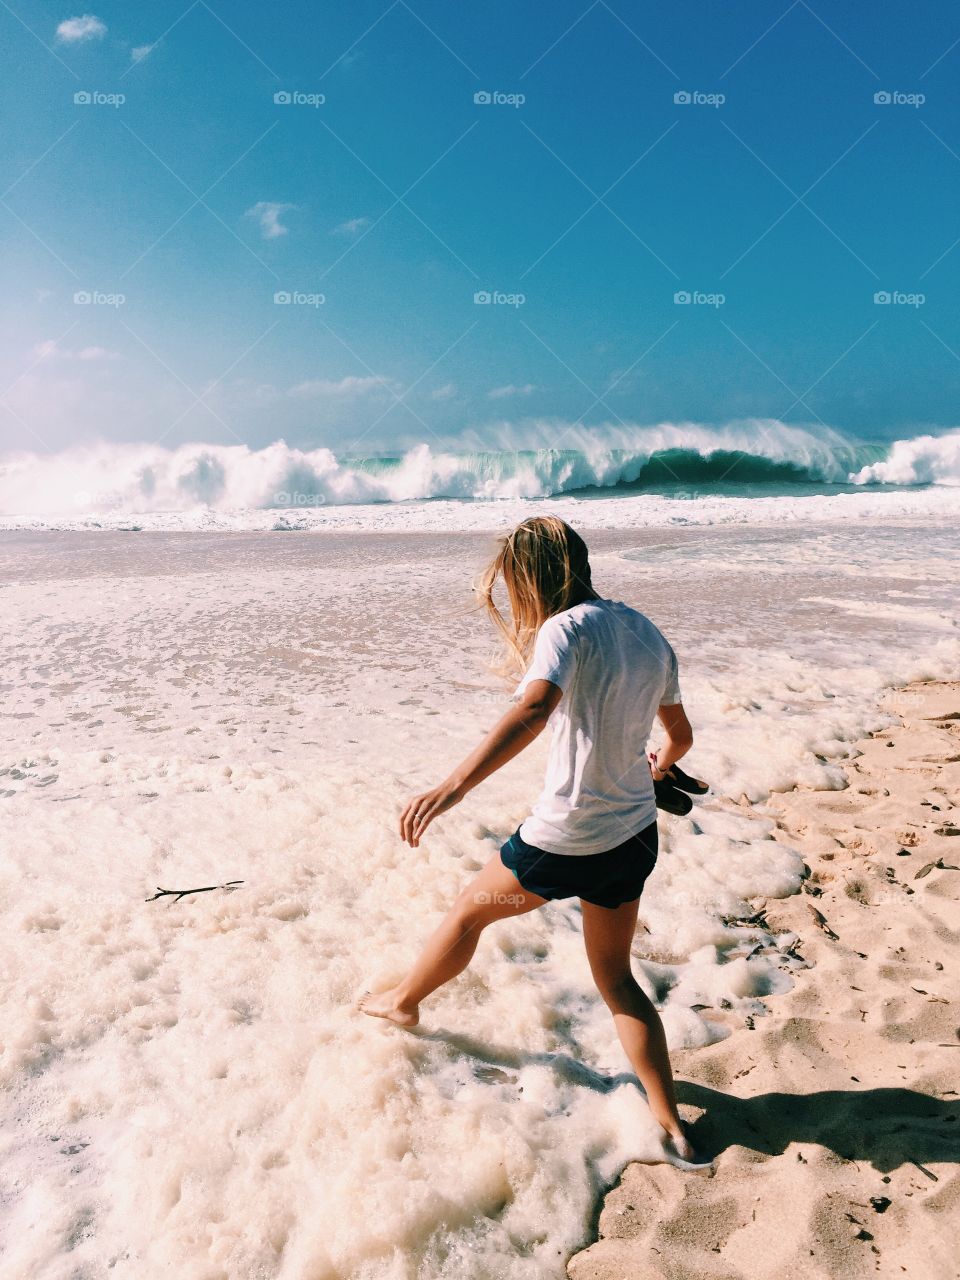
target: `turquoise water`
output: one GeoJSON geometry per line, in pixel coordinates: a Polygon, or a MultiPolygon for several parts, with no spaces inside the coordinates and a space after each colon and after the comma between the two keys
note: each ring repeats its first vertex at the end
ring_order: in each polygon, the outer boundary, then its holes
{"type": "MultiPolygon", "coordinates": [[[[690,501],[715,495],[741,498],[862,493],[864,485],[851,483],[846,476],[886,458],[889,445],[866,443],[833,448],[805,463],[776,459],[741,450],[717,450],[706,454],[694,448],[663,449],[646,456],[623,450],[610,450],[594,456],[579,450],[558,449],[468,452],[457,456],[458,470],[469,474],[476,484],[502,484],[534,474],[544,479],[547,492],[560,492],[581,498],[596,499],[645,493],[690,501]]],[[[343,456],[338,461],[352,471],[388,482],[409,466],[409,456],[343,456]]],[[[897,490],[902,485],[871,483],[871,491],[897,490]]]]}
{"type": "Polygon", "coordinates": [[[934,486],[960,490],[960,430],[884,443],[857,440],[827,429],[815,431],[760,422],[719,428],[680,423],[630,430],[541,423],[503,432],[507,444],[548,440],[549,447],[472,447],[465,441],[421,441],[385,452],[359,455],[327,447],[297,448],[280,439],[260,448],[199,442],[172,447],[148,443],[77,448],[57,454],[20,454],[0,459],[0,518],[212,511],[226,513],[403,504],[440,499],[466,503],[509,500],[522,501],[577,495],[593,498],[656,495],[674,499],[827,497],[889,489],[916,493],[934,486]]]}

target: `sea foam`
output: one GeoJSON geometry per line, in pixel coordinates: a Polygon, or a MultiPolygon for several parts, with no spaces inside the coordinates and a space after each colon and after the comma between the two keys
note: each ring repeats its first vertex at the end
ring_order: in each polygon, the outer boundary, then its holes
{"type": "MultiPolygon", "coordinates": [[[[543,778],[543,738],[436,821],[416,850],[400,842],[395,822],[406,797],[440,780],[508,705],[483,664],[491,641],[483,618],[459,607],[485,538],[411,540],[366,534],[324,538],[71,535],[0,539],[5,620],[0,652],[11,730],[0,757],[0,799],[8,841],[0,868],[2,1046],[5,1279],[86,1274],[212,1280],[563,1280],[568,1253],[589,1240],[598,1198],[626,1161],[662,1159],[664,1142],[624,1057],[612,1020],[590,978],[576,902],[557,903],[489,928],[468,971],[425,1003],[414,1035],[355,1011],[358,992],[396,982],[455,896],[525,816],[543,778]],[[157,889],[213,886],[240,879],[237,889],[150,900],[157,889]]],[[[685,536],[606,536],[591,547],[595,581],[604,593],[644,608],[675,644],[696,740],[689,769],[710,779],[711,791],[685,819],[661,815],[661,853],[642,897],[633,969],[661,1013],[679,1078],[699,1075],[688,1055],[754,1023],[758,1042],[805,963],[756,909],[799,890],[805,865],[762,807],[771,792],[798,786],[840,789],[855,739],[892,721],[875,703],[883,684],[957,669],[958,643],[943,617],[957,592],[945,567],[956,550],[954,525],[893,530],[865,522],[827,527],[685,531],[685,536]],[[914,616],[832,609],[830,599],[875,605],[887,592],[917,605],[914,616]]]]}
{"type": "Polygon", "coordinates": [[[587,489],[617,491],[688,486],[707,496],[724,485],[788,485],[812,491],[839,484],[911,486],[960,483],[960,432],[900,441],[890,446],[853,441],[834,431],[796,428],[774,421],[755,421],[714,428],[689,423],[630,428],[606,426],[588,430],[559,423],[543,423],[514,431],[512,447],[502,434],[495,447],[433,446],[420,442],[393,456],[340,456],[330,448],[299,449],[279,440],[264,447],[194,443],[172,448],[148,444],[93,444],[50,455],[23,453],[0,456],[0,517],[71,518],[206,511],[220,514],[280,510],[310,511],[344,505],[398,503],[441,498],[461,500],[540,499],[587,489]]]}

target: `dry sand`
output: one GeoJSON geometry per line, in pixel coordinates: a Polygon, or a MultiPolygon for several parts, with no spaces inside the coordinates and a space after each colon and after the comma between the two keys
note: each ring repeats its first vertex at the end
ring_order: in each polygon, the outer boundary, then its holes
{"type": "Polygon", "coordinates": [[[603,1204],[596,1243],[570,1261],[573,1280],[749,1280],[804,1276],[839,1280],[875,1276],[944,1280],[960,1275],[960,1015],[957,980],[960,937],[960,683],[924,682],[888,694],[883,702],[902,722],[857,744],[859,753],[845,768],[848,786],[844,791],[796,791],[776,797],[761,810],[778,818],[778,838],[802,852],[810,871],[801,894],[765,905],[757,922],[801,935],[795,951],[809,962],[789,994],[769,998],[770,1013],[704,1049],[673,1054],[681,1109],[699,1146],[717,1157],[712,1174],[683,1174],[667,1166],[630,1165],[603,1204]]]}

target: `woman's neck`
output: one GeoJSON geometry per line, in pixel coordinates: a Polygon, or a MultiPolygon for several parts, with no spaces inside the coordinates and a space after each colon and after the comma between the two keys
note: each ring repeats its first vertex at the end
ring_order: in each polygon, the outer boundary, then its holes
{"type": "Polygon", "coordinates": [[[587,601],[594,600],[598,600],[601,598],[597,592],[591,588],[585,590],[572,598],[568,607],[574,607],[587,601]]]}
{"type": "Polygon", "coordinates": [[[556,612],[565,612],[586,602],[601,599],[598,593],[591,589],[573,596],[564,607],[556,612]]]}

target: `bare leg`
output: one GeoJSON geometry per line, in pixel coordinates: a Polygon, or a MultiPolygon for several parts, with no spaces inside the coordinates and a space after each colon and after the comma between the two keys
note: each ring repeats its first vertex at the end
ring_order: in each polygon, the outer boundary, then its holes
{"type": "Polygon", "coordinates": [[[669,1134],[674,1151],[684,1160],[694,1161],[698,1156],[685,1133],[678,1110],[665,1034],[658,1013],[633,976],[630,965],[630,950],[637,920],[639,899],[610,910],[581,900],[584,938],[592,974],[602,997],[610,1009],[622,1045],[644,1089],[653,1116],[669,1134]]]}
{"type": "Polygon", "coordinates": [[[425,997],[463,971],[472,959],[481,931],[496,920],[527,913],[543,905],[546,899],[524,891],[513,873],[505,867],[498,853],[462,892],[440,925],[429,939],[412,969],[398,985],[382,993],[364,995],[359,1003],[360,1009],[373,1016],[385,1017],[403,1026],[415,1026],[419,1018],[418,1005],[425,997]]]}

